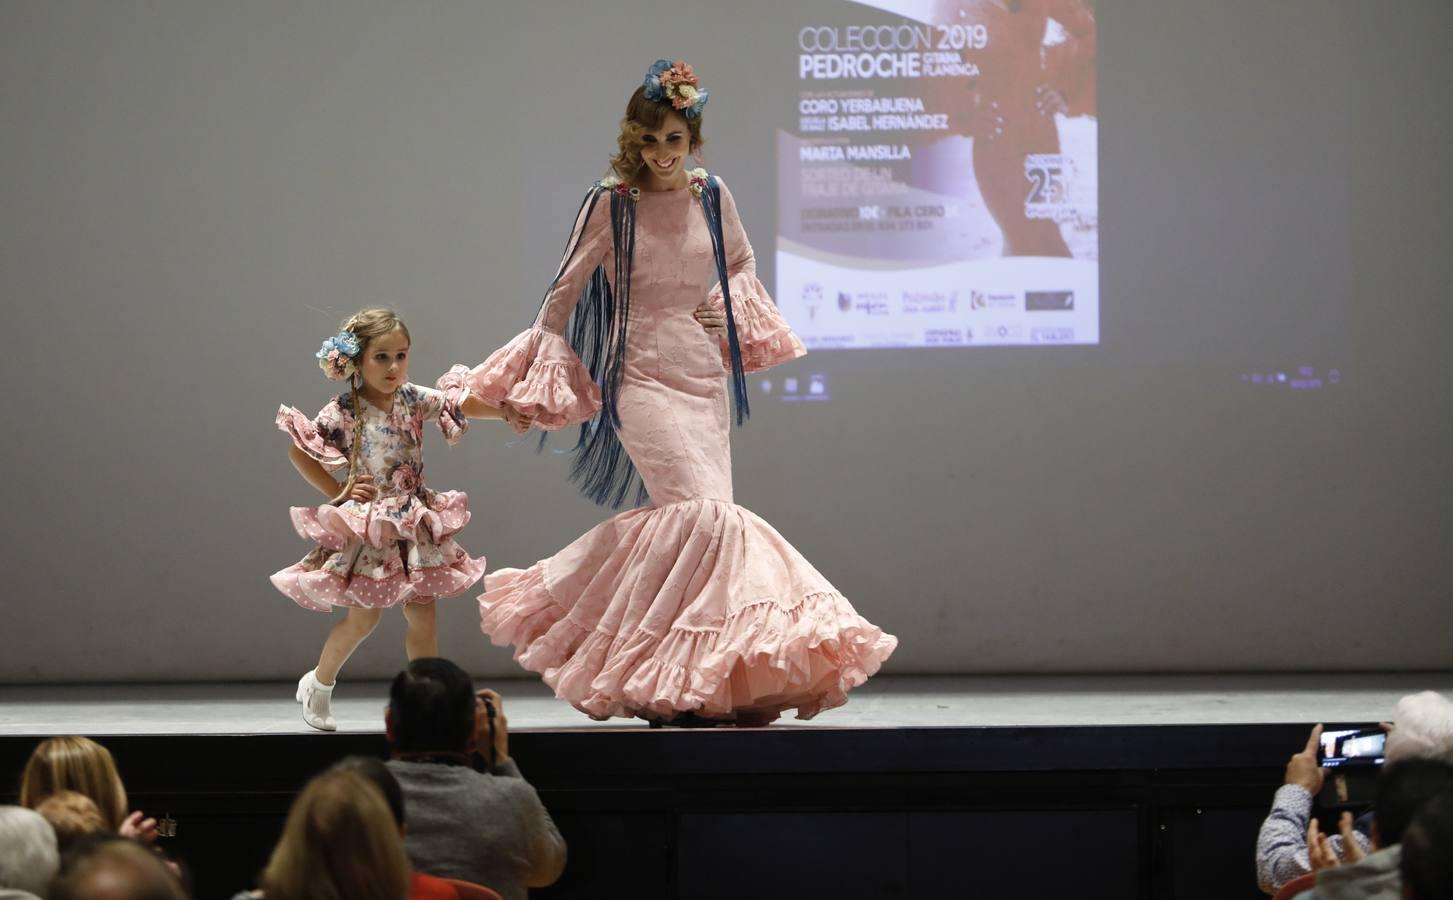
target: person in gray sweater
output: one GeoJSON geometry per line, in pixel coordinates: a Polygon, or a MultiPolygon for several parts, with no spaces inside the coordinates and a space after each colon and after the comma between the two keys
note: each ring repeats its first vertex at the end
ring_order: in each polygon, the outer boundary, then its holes
{"type": "Polygon", "coordinates": [[[528,888],[548,886],[560,877],[566,861],[566,844],[536,793],[509,754],[507,725],[502,697],[490,690],[475,691],[470,676],[455,664],[442,658],[422,658],[412,661],[392,682],[385,726],[393,754],[387,765],[402,787],[409,812],[405,846],[414,869],[435,876],[472,882],[492,888],[506,900],[525,900],[528,888]]]}

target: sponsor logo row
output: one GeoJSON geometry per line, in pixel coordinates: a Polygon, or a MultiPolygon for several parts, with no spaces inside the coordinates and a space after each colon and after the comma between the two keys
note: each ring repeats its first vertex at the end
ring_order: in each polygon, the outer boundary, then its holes
{"type": "Polygon", "coordinates": [[[894,313],[915,314],[931,314],[997,311],[1062,312],[1075,311],[1075,294],[1072,290],[1000,292],[972,290],[928,291],[901,291],[896,299],[891,291],[836,291],[834,295],[818,283],[808,283],[802,288],[801,300],[814,318],[819,310],[834,308],[840,313],[853,313],[871,316],[886,316],[894,313]]]}
{"type": "Polygon", "coordinates": [[[919,332],[901,332],[890,335],[877,335],[866,341],[849,334],[804,334],[804,341],[811,349],[836,349],[874,347],[951,346],[979,345],[1068,344],[1076,343],[1076,330],[1070,326],[1047,327],[1026,327],[1019,324],[1004,323],[958,327],[943,327],[927,328],[919,332]]]}

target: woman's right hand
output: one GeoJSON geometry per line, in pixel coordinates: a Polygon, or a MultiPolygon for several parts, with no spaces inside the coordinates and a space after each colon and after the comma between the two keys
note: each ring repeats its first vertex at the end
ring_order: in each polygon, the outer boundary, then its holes
{"type": "Polygon", "coordinates": [[[332,502],[336,505],[351,501],[362,503],[370,502],[377,496],[378,490],[373,483],[373,477],[369,475],[361,475],[347,483],[332,502]]]}
{"type": "Polygon", "coordinates": [[[710,304],[703,303],[694,310],[693,316],[709,336],[718,338],[726,336],[727,321],[724,307],[720,309],[713,308],[710,304]]]}

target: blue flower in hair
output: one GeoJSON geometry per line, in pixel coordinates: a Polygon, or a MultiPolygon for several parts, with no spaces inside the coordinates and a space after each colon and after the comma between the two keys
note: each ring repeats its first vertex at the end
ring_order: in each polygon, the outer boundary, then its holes
{"type": "Polygon", "coordinates": [[[696,100],[691,107],[685,110],[684,116],[689,119],[694,119],[700,116],[708,99],[709,93],[704,89],[699,89],[696,100]]]}
{"type": "Polygon", "coordinates": [[[649,69],[644,81],[645,98],[655,101],[662,101],[666,99],[665,90],[660,79],[661,74],[671,69],[672,62],[665,59],[658,59],[649,69]]]}
{"type": "Polygon", "coordinates": [[[360,348],[357,338],[351,331],[343,330],[336,335],[325,340],[317,355],[319,359],[325,358],[330,350],[336,350],[347,356],[356,356],[360,348]]]}
{"type": "Polygon", "coordinates": [[[355,371],[354,360],[361,348],[356,337],[351,331],[343,330],[336,335],[325,340],[316,354],[320,367],[331,380],[342,380],[350,376],[355,371]]]}

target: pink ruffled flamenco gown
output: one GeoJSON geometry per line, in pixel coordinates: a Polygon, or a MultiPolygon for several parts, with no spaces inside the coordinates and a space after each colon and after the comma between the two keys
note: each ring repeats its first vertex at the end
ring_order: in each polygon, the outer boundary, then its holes
{"type": "MultiPolygon", "coordinates": [[[[423,481],[422,435],[426,421],[433,419],[453,445],[468,427],[460,407],[468,395],[465,367],[457,366],[440,379],[437,390],[407,383],[398,389],[391,409],[385,412],[364,400],[359,463],[361,473],[372,475],[379,494],[370,502],[291,508],[291,519],[299,536],[318,545],[299,562],[270,577],[276,588],[307,610],[328,611],[335,607],[385,608],[405,603],[424,603],[465,592],[484,575],[486,559],[470,557],[452,537],[471,519],[464,492],[428,490],[423,481]]],[[[301,450],[331,470],[346,470],[354,435],[353,394],[335,396],[313,420],[294,408],[280,406],[275,422],[301,450]]]]}
{"type": "MultiPolygon", "coordinates": [[[[642,193],[639,199],[627,347],[619,399],[620,439],[648,489],[651,505],[621,513],[597,526],[558,553],[525,569],[502,569],[487,575],[481,600],[482,628],[497,645],[512,645],[521,665],[540,674],[558,695],[595,719],[626,716],[668,721],[684,712],[708,719],[769,721],[788,708],[804,719],[846,702],[848,691],[874,674],[896,646],[897,640],[857,614],[847,600],[766,522],[732,501],[725,340],[708,336],[692,314],[716,279],[709,231],[696,194],[691,189],[642,193]]],[[[599,411],[601,392],[561,334],[586,279],[599,264],[615,272],[607,197],[585,223],[575,224],[579,245],[548,297],[536,323],[469,373],[469,386],[491,404],[509,403],[550,431],[588,420],[599,411]]],[[[722,209],[734,313],[746,369],[757,372],[806,354],[756,277],[752,252],[730,196],[722,185],[722,209]]],[[[719,284],[710,299],[721,305],[719,284]]]]}

